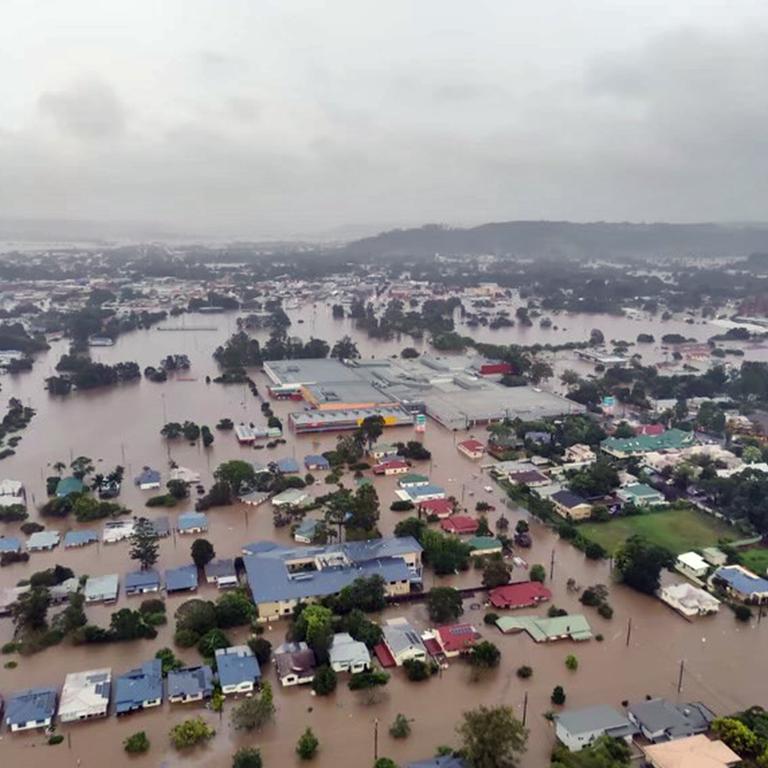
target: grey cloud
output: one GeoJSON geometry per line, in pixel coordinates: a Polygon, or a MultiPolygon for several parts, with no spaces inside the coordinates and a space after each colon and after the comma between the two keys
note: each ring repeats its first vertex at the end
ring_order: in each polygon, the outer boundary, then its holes
{"type": "Polygon", "coordinates": [[[126,113],[114,90],[107,84],[99,80],[84,80],[75,83],[63,91],[42,93],[37,104],[42,113],[52,118],[61,132],[83,141],[116,137],[123,133],[126,127],[126,113]]]}

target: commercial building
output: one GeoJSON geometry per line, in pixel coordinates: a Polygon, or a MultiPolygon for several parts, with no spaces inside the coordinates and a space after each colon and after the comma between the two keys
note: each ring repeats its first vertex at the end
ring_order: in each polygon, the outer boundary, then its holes
{"type": "Polygon", "coordinates": [[[422,574],[421,547],[413,537],[394,537],[317,547],[287,548],[271,542],[261,542],[245,547],[243,560],[252,597],[258,608],[260,621],[265,621],[291,615],[297,604],[337,593],[358,578],[379,575],[384,579],[387,595],[392,597],[409,594],[412,584],[420,583],[422,574]]]}
{"type": "Polygon", "coordinates": [[[58,714],[61,722],[71,722],[106,717],[108,713],[111,685],[111,669],[103,668],[83,672],[69,673],[66,677],[62,691],[58,714]]]}
{"type": "Polygon", "coordinates": [[[598,705],[579,709],[567,710],[554,716],[555,728],[555,736],[571,751],[579,751],[604,735],[630,742],[633,736],[638,733],[639,728],[625,716],[612,707],[604,705],[598,705]]]}
{"type": "Polygon", "coordinates": [[[387,427],[404,426],[413,426],[413,417],[411,413],[398,405],[391,404],[386,406],[361,408],[350,408],[326,410],[314,410],[293,412],[289,414],[288,422],[296,434],[329,431],[345,431],[357,429],[367,417],[380,416],[387,427]]]}

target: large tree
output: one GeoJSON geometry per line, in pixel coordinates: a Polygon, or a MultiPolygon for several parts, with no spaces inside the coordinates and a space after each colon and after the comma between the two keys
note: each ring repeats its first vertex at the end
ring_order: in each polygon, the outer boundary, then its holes
{"type": "Polygon", "coordinates": [[[198,568],[203,568],[215,558],[215,551],[213,545],[206,539],[198,538],[192,543],[191,550],[191,556],[193,561],[198,568]]]}
{"type": "Polygon", "coordinates": [[[233,494],[239,493],[245,489],[253,486],[256,481],[256,473],[252,464],[246,461],[240,460],[230,460],[219,465],[213,474],[216,480],[229,486],[233,494]]]}
{"type": "Polygon", "coordinates": [[[427,607],[429,614],[431,620],[438,623],[447,623],[456,620],[463,612],[461,593],[451,587],[434,587],[429,592],[427,596],[427,607]]]}
{"type": "Polygon", "coordinates": [[[159,557],[159,546],[157,534],[151,521],[144,517],[137,519],[131,538],[131,545],[130,558],[139,562],[142,570],[146,570],[155,565],[159,557]]]}
{"type": "Polygon", "coordinates": [[[275,710],[272,688],[269,682],[262,682],[261,691],[259,695],[244,699],[232,711],[231,721],[233,726],[237,731],[243,729],[248,731],[259,730],[274,718],[275,710]]]}
{"type": "Polygon", "coordinates": [[[349,335],[345,335],[335,343],[330,353],[331,358],[343,360],[357,359],[361,356],[356,344],[349,335]]]}
{"type": "Polygon", "coordinates": [[[640,535],[635,535],[626,540],[615,554],[615,565],[624,583],[643,593],[654,594],[659,587],[661,570],[672,565],[674,557],[668,550],[653,544],[640,535]]]}
{"type": "Polygon", "coordinates": [[[385,424],[384,419],[381,415],[366,416],[361,423],[358,429],[359,434],[362,441],[366,442],[370,449],[382,434],[385,424]]]}
{"type": "Polygon", "coordinates": [[[464,713],[463,719],[457,728],[461,741],[461,749],[471,768],[518,768],[520,756],[526,751],[528,731],[515,716],[512,708],[503,706],[494,708],[482,707],[464,713]]]}
{"type": "Polygon", "coordinates": [[[45,587],[35,587],[21,594],[11,606],[11,611],[17,635],[21,636],[28,632],[43,630],[47,627],[47,613],[51,603],[50,591],[45,587]]]}

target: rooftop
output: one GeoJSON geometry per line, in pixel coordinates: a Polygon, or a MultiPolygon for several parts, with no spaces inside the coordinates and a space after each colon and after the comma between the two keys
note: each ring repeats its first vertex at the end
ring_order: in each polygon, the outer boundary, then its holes
{"type": "Polygon", "coordinates": [[[210,696],[213,690],[213,673],[210,667],[206,665],[187,667],[169,672],[167,678],[168,694],[169,698],[181,697],[186,698],[193,698],[201,695],[210,696]]]}
{"type": "Polygon", "coordinates": [[[693,433],[675,429],[671,429],[656,435],[640,435],[629,438],[608,438],[602,441],[601,446],[604,450],[621,453],[645,453],[649,452],[679,449],[693,442],[694,438],[693,433]]]}
{"type": "Polygon", "coordinates": [[[655,768],[725,768],[740,763],[740,757],[721,741],[712,741],[704,733],[685,738],[675,739],[670,742],[646,746],[642,749],[646,757],[651,760],[655,768]]]}
{"type": "Polygon", "coordinates": [[[59,716],[62,721],[72,720],[101,715],[106,715],[110,697],[111,683],[111,668],[102,668],[88,671],[71,673],[67,674],[62,691],[59,709],[59,716]]]}
{"type": "Polygon", "coordinates": [[[768,593],[768,580],[757,576],[741,566],[737,565],[719,567],[714,574],[712,579],[718,579],[723,581],[738,593],[746,595],[768,593]]]}
{"type": "Polygon", "coordinates": [[[117,715],[140,707],[146,702],[162,699],[163,691],[162,664],[158,658],[143,663],[140,667],[131,670],[115,678],[115,701],[117,715]]]}
{"type": "Polygon", "coordinates": [[[23,690],[10,695],[6,701],[5,718],[7,725],[23,725],[30,722],[41,722],[53,718],[56,711],[57,692],[52,688],[34,688],[23,690]]]}
{"type": "Polygon", "coordinates": [[[243,682],[254,682],[261,678],[261,673],[259,664],[253,653],[247,645],[240,645],[215,650],[216,663],[219,679],[222,686],[228,686],[237,685],[243,682]]]}
{"type": "Polygon", "coordinates": [[[566,730],[573,735],[586,734],[597,731],[603,731],[616,738],[620,738],[637,733],[638,728],[630,722],[628,718],[612,707],[605,705],[597,705],[589,707],[565,711],[555,716],[556,721],[566,730]]]}
{"type": "Polygon", "coordinates": [[[198,573],[196,565],[187,565],[165,571],[166,591],[178,591],[197,588],[198,584],[198,573]]]}
{"type": "Polygon", "coordinates": [[[540,618],[535,616],[515,617],[502,616],[495,623],[503,633],[526,631],[534,641],[538,642],[555,640],[568,637],[573,640],[586,640],[592,637],[591,628],[586,618],[578,613],[564,616],[548,618],[540,618]]]}

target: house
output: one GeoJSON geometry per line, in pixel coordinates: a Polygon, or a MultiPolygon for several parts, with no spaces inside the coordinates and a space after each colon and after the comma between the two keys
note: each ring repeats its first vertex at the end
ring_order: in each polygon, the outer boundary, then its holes
{"type": "Polygon", "coordinates": [[[108,713],[111,687],[111,669],[106,668],[67,674],[64,681],[58,713],[61,722],[71,722],[106,717],[108,713]]]}
{"type": "Polygon", "coordinates": [[[633,483],[617,490],[616,494],[621,501],[625,503],[631,503],[639,507],[643,507],[657,505],[662,505],[667,503],[664,494],[648,485],[644,483],[633,483]]]}
{"type": "Polygon", "coordinates": [[[703,589],[694,586],[686,581],[676,584],[662,586],[658,593],[660,599],[683,615],[689,617],[709,615],[718,612],[720,605],[720,601],[703,589]]]}
{"type": "Polygon", "coordinates": [[[330,469],[330,463],[328,459],[322,455],[312,454],[305,456],[304,465],[308,471],[326,471],[330,469]]]}
{"type": "Polygon", "coordinates": [[[504,585],[492,589],[488,595],[492,606],[499,609],[516,609],[534,606],[551,599],[551,591],[541,583],[533,581],[528,581],[504,585]]]}
{"type": "Polygon", "coordinates": [[[383,636],[383,643],[396,666],[401,666],[407,660],[418,660],[426,662],[428,658],[428,652],[419,634],[405,618],[388,619],[382,628],[383,636]]]}
{"type": "Polygon", "coordinates": [[[367,452],[370,457],[378,462],[389,457],[394,457],[398,455],[398,446],[390,444],[381,443],[377,443],[367,452]]]}
{"type": "Polygon", "coordinates": [[[113,520],[105,522],[102,538],[104,544],[113,544],[130,538],[133,533],[135,525],[134,520],[113,520]]]}
{"type": "Polygon", "coordinates": [[[196,591],[198,584],[198,571],[196,565],[187,565],[165,571],[165,585],[166,593],[170,594],[185,591],[196,591]]]}
{"type": "Polygon", "coordinates": [[[468,763],[461,757],[450,755],[445,756],[439,756],[416,762],[408,763],[405,768],[469,768],[468,763]]]}
{"type": "Polygon", "coordinates": [[[120,716],[131,712],[158,706],[162,703],[163,690],[162,664],[160,659],[153,659],[144,663],[139,667],[131,670],[115,678],[115,700],[116,714],[120,716]]]}
{"type": "Polygon", "coordinates": [[[160,488],[161,482],[161,476],[160,472],[145,466],[139,475],[134,480],[135,484],[142,490],[150,490],[160,488]]]}
{"type": "Polygon", "coordinates": [[[318,527],[321,521],[314,518],[306,518],[294,529],[293,537],[295,542],[305,544],[311,544],[314,540],[318,530],[318,527]]]}
{"type": "Polygon", "coordinates": [[[647,453],[679,450],[694,443],[696,438],[692,432],[687,432],[677,429],[670,429],[658,435],[640,435],[629,438],[621,438],[609,437],[601,442],[601,450],[605,453],[620,459],[635,456],[642,456],[647,453]]]}
{"type": "Polygon", "coordinates": [[[693,551],[679,554],[675,563],[675,567],[679,572],[688,577],[700,580],[706,576],[710,567],[707,561],[700,555],[693,551]]]}
{"type": "Polygon", "coordinates": [[[15,537],[0,537],[0,554],[5,553],[20,553],[22,550],[22,545],[20,540],[15,537]]]}
{"type": "Polygon", "coordinates": [[[271,501],[274,507],[279,508],[288,508],[299,507],[310,499],[310,495],[302,489],[289,488],[272,497],[271,501]]]}
{"type": "Polygon", "coordinates": [[[314,678],[316,666],[316,661],[314,653],[304,641],[296,643],[285,643],[277,647],[273,655],[277,676],[282,686],[286,687],[301,684],[311,683],[314,678]]]}
{"type": "Polygon", "coordinates": [[[542,431],[529,431],[524,434],[524,441],[533,443],[540,446],[550,445],[553,436],[548,432],[542,431]]]}
{"type": "Polygon", "coordinates": [[[169,518],[166,516],[160,516],[151,519],[150,521],[154,533],[157,538],[164,538],[170,536],[171,532],[169,518]]]}
{"type": "Polygon", "coordinates": [[[454,513],[454,502],[448,499],[430,499],[418,502],[418,511],[428,517],[433,516],[442,519],[448,517],[454,513]]]}
{"type": "Polygon", "coordinates": [[[370,669],[371,659],[367,646],[362,642],[354,640],[348,633],[336,633],[333,637],[329,651],[329,661],[332,668],[337,672],[343,672],[358,673],[370,669]]]}
{"type": "Polygon", "coordinates": [[[98,541],[99,537],[97,532],[92,530],[73,530],[66,533],[64,537],[64,548],[77,548],[85,546],[98,541]]]}
{"type": "Polygon", "coordinates": [[[373,474],[387,476],[408,474],[410,469],[410,465],[405,459],[387,459],[373,466],[372,470],[373,474]]]}
{"type": "Polygon", "coordinates": [[[169,671],[167,676],[168,698],[171,703],[188,703],[210,698],[213,693],[213,673],[210,667],[206,665],[190,667],[169,671]]]}
{"type": "Polygon", "coordinates": [[[477,460],[481,459],[485,452],[485,446],[479,441],[475,439],[468,439],[457,444],[457,450],[467,457],[473,460],[477,460]]]}
{"type": "Polygon", "coordinates": [[[114,479],[104,479],[97,485],[97,492],[100,499],[104,500],[113,499],[119,496],[121,489],[121,483],[114,479]]]}
{"type": "Polygon", "coordinates": [[[41,728],[46,728],[51,725],[54,716],[56,712],[57,698],[57,691],[52,688],[30,688],[10,695],[6,702],[5,715],[5,722],[12,732],[41,728]]]}
{"type": "Polygon", "coordinates": [[[547,485],[550,483],[550,479],[540,471],[533,469],[521,470],[509,472],[507,476],[510,482],[520,485],[525,485],[533,488],[547,485]]]}
{"type": "Polygon", "coordinates": [[[702,733],[689,737],[677,739],[664,743],[655,744],[642,747],[645,759],[651,768],[728,768],[732,766],[741,765],[741,758],[721,740],[714,741],[702,733]]]}
{"type": "Polygon", "coordinates": [[[259,664],[250,648],[246,645],[217,649],[215,655],[218,676],[223,695],[253,692],[261,677],[261,672],[259,664]]]}
{"type": "Polygon", "coordinates": [[[413,537],[388,537],[377,539],[320,546],[285,547],[273,542],[259,542],[245,546],[243,560],[252,597],[258,608],[260,622],[291,615],[299,603],[315,600],[337,593],[360,577],[379,576],[384,580],[386,595],[392,597],[409,594],[413,584],[420,585],[422,574],[421,547],[413,537]]]}
{"type": "Polygon", "coordinates": [[[398,480],[398,484],[400,488],[408,489],[423,486],[428,486],[430,482],[428,477],[420,474],[410,473],[405,475],[398,480]]]}
{"type": "Polygon", "coordinates": [[[12,500],[10,504],[3,503],[2,506],[6,506],[18,504],[25,504],[25,494],[24,487],[21,481],[9,479],[4,479],[0,481],[0,498],[5,499],[9,498],[12,500]]]}
{"type": "Polygon", "coordinates": [[[550,496],[550,500],[553,504],[556,512],[566,519],[581,520],[591,517],[592,507],[584,498],[569,490],[560,490],[550,496]]]}
{"type": "Polygon", "coordinates": [[[117,573],[98,577],[94,576],[88,577],[84,589],[85,603],[94,603],[98,602],[111,603],[116,602],[119,590],[119,578],[117,573]]]}
{"type": "Polygon", "coordinates": [[[177,529],[180,534],[194,534],[206,532],[208,529],[208,518],[204,513],[188,512],[179,515],[177,522],[177,529]]]}
{"type": "Polygon", "coordinates": [[[475,627],[467,623],[460,623],[438,627],[435,631],[435,638],[443,654],[448,658],[456,657],[464,653],[468,653],[473,645],[481,638],[475,627]]]}
{"type": "Polygon", "coordinates": [[[228,558],[226,559],[220,559],[209,562],[204,568],[206,581],[209,584],[214,584],[220,589],[225,589],[237,587],[239,582],[237,576],[234,559],[228,558]]]}
{"type": "Polygon", "coordinates": [[[708,563],[713,566],[718,567],[726,565],[728,559],[726,554],[716,547],[708,547],[701,550],[701,554],[708,563]]]}
{"type": "Polygon", "coordinates": [[[768,601],[768,580],[756,575],[740,565],[731,565],[718,568],[712,576],[710,580],[713,585],[721,588],[732,597],[746,603],[761,604],[768,601]]]}
{"type": "Polygon", "coordinates": [[[140,595],[157,592],[161,589],[161,581],[160,576],[155,570],[147,569],[127,573],[125,577],[124,587],[127,596],[140,595]]]}
{"type": "Polygon", "coordinates": [[[445,489],[439,486],[428,483],[424,485],[411,486],[406,489],[396,491],[395,494],[399,499],[416,503],[423,501],[446,498],[446,494],[445,489]]]}
{"type": "Polygon", "coordinates": [[[601,737],[605,735],[631,743],[633,736],[638,733],[638,727],[622,714],[612,707],[605,705],[597,705],[578,709],[568,710],[554,716],[556,737],[572,752],[579,751],[601,737]]]}
{"type": "Polygon", "coordinates": [[[569,463],[588,464],[592,463],[596,460],[596,456],[593,450],[586,444],[578,444],[578,443],[566,448],[564,452],[564,462],[569,463]]]}
{"type": "Polygon", "coordinates": [[[201,478],[200,473],[185,467],[178,466],[171,469],[169,475],[169,481],[180,481],[188,485],[194,485],[200,482],[201,478]]]}
{"type": "Polygon", "coordinates": [[[284,457],[277,460],[273,463],[280,473],[285,474],[300,473],[300,466],[294,457],[284,457]]]}
{"type": "Polygon", "coordinates": [[[56,497],[63,498],[73,494],[82,493],[85,489],[83,482],[78,478],[70,476],[62,478],[58,481],[55,491],[56,497]]]}
{"type": "Polygon", "coordinates": [[[503,546],[501,540],[493,536],[474,536],[466,542],[470,548],[473,557],[482,557],[497,554],[501,554],[503,550],[503,546]]]}
{"type": "Polygon", "coordinates": [[[27,548],[29,552],[42,551],[50,551],[59,545],[61,539],[59,531],[39,531],[30,535],[27,541],[27,548]]]}
{"type": "Polygon", "coordinates": [[[663,742],[706,733],[715,716],[707,707],[700,703],[690,703],[676,704],[661,698],[655,698],[630,705],[627,711],[629,719],[638,727],[645,738],[654,743],[663,742]]]}
{"type": "Polygon", "coordinates": [[[71,577],[58,584],[48,587],[51,599],[53,604],[59,604],[68,601],[70,596],[78,592],[80,587],[80,583],[78,577],[71,577]]]}
{"type": "Polygon", "coordinates": [[[578,641],[588,640],[592,638],[591,628],[586,618],[579,614],[570,614],[564,616],[541,618],[535,616],[513,617],[501,616],[496,622],[497,627],[504,633],[516,633],[524,631],[536,642],[549,642],[568,639],[578,641]]]}
{"type": "Polygon", "coordinates": [[[453,515],[442,520],[440,526],[445,532],[460,535],[469,535],[473,534],[477,531],[479,524],[477,520],[471,517],[462,515],[453,515]]]}
{"type": "Polygon", "coordinates": [[[31,588],[28,586],[8,587],[0,587],[0,616],[10,615],[12,611],[12,607],[17,601],[19,597],[31,588]]]}

